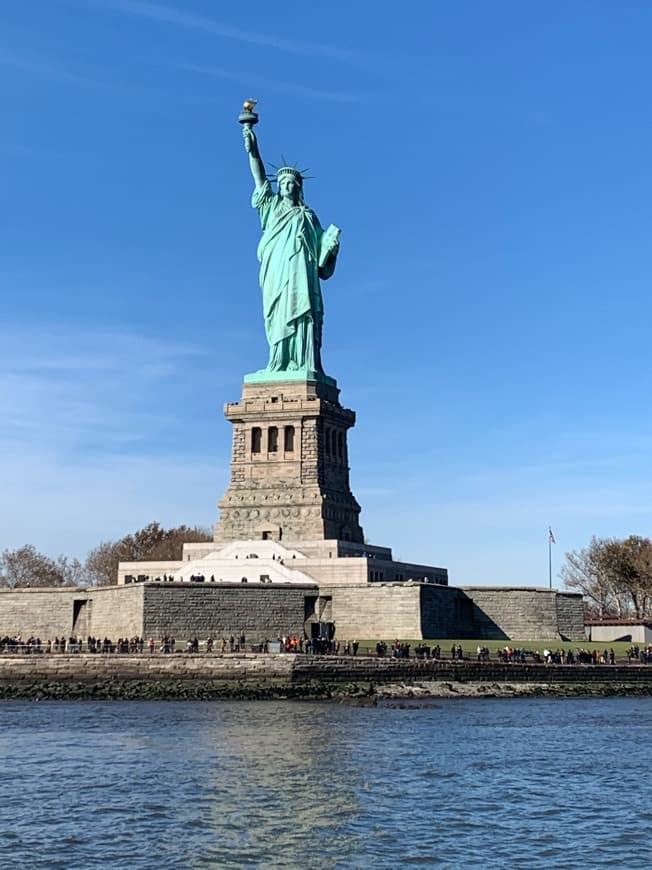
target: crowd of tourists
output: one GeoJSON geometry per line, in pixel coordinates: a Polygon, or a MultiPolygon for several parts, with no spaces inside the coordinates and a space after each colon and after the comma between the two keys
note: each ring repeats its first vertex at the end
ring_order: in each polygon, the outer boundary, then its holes
{"type": "Polygon", "coordinates": [[[595,649],[591,650],[579,648],[574,651],[572,650],[559,650],[551,651],[547,649],[543,649],[543,661],[548,664],[566,664],[571,665],[576,664],[607,664],[616,665],[614,648],[605,649],[601,652],[595,649]]]}
{"type": "Polygon", "coordinates": [[[86,640],[78,636],[60,637],[56,636],[53,640],[42,641],[40,637],[32,636],[24,639],[20,634],[12,637],[7,636],[0,638],[0,652],[6,653],[45,654],[59,653],[78,654],[83,652],[98,653],[140,653],[144,651],[145,643],[142,637],[119,638],[116,642],[107,637],[99,638],[88,636],[86,640]]]}
{"type": "MultiPolygon", "coordinates": [[[[204,642],[193,636],[179,646],[173,636],[167,635],[156,641],[151,637],[147,640],[140,636],[121,637],[116,640],[106,637],[57,636],[52,640],[43,641],[37,636],[24,637],[19,635],[0,637],[0,653],[9,654],[72,654],[87,653],[110,654],[174,653],[183,651],[196,654],[201,652],[220,654],[248,652],[273,652],[343,656],[371,655],[372,648],[361,649],[358,640],[339,640],[321,636],[310,639],[298,634],[279,634],[274,642],[268,639],[248,645],[245,633],[243,629],[239,633],[217,639],[211,635],[204,642]]],[[[587,665],[616,665],[616,655],[613,647],[600,650],[581,647],[534,650],[508,645],[492,654],[486,645],[477,645],[476,658],[478,662],[487,662],[494,658],[500,662],[512,664],[587,665]]],[[[430,646],[422,642],[412,647],[409,642],[396,639],[390,646],[383,640],[375,644],[376,657],[411,658],[440,660],[442,656],[440,645],[430,646]]],[[[652,645],[641,647],[633,644],[625,653],[628,664],[652,664],[652,645]]],[[[469,661],[473,655],[465,652],[460,644],[453,644],[450,649],[450,659],[454,661],[469,661]]]]}
{"type": "MultiPolygon", "coordinates": [[[[525,663],[566,665],[583,664],[606,664],[615,665],[616,661],[615,650],[611,648],[600,651],[596,649],[590,650],[584,648],[551,650],[545,647],[542,651],[537,650],[533,651],[522,648],[512,648],[508,646],[501,650],[497,650],[497,657],[499,661],[510,663],[525,663]]],[[[488,659],[488,649],[486,657],[480,658],[480,647],[478,647],[478,661],[488,659]]],[[[631,664],[631,657],[627,659],[631,664]]],[[[638,652],[636,657],[638,661],[638,652]]]]}
{"type": "Polygon", "coordinates": [[[196,636],[187,640],[184,644],[178,645],[175,637],[167,634],[157,641],[151,637],[147,640],[139,636],[119,638],[115,641],[107,637],[99,638],[89,636],[85,639],[76,636],[56,637],[52,640],[42,641],[40,637],[32,636],[25,638],[19,635],[0,637],[0,653],[13,654],[33,654],[126,653],[171,654],[184,650],[188,653],[237,653],[249,651],[258,652],[268,652],[272,649],[287,653],[326,654],[352,656],[358,655],[359,645],[358,640],[337,641],[320,636],[312,639],[294,634],[279,634],[276,639],[276,646],[272,648],[272,641],[268,639],[247,646],[246,633],[242,630],[239,634],[217,639],[211,635],[202,643],[196,636]]]}
{"type": "Polygon", "coordinates": [[[637,646],[634,646],[627,650],[626,656],[627,654],[628,664],[633,660],[638,660],[645,664],[652,664],[652,645],[648,645],[642,649],[637,646]]]}
{"type": "MultiPolygon", "coordinates": [[[[441,649],[439,645],[431,647],[424,643],[415,646],[413,651],[414,655],[417,659],[439,659],[441,656],[441,649]]],[[[411,643],[396,639],[391,646],[391,657],[401,659],[410,658],[411,648],[411,643]]],[[[379,641],[376,645],[375,649],[377,657],[384,657],[388,655],[388,649],[387,644],[383,641],[379,641]]]]}
{"type": "MultiPolygon", "coordinates": [[[[572,665],[578,663],[582,664],[615,663],[615,655],[613,650],[606,650],[602,653],[578,648],[574,651],[562,649],[551,650],[546,648],[542,650],[529,650],[523,647],[517,648],[507,647],[496,650],[496,657],[500,662],[512,664],[564,664],[572,665]]],[[[490,660],[490,650],[486,647],[477,646],[477,661],[486,661],[490,660]]]]}
{"type": "MultiPolygon", "coordinates": [[[[322,636],[318,636],[314,638],[305,638],[291,634],[290,636],[278,636],[279,651],[287,653],[299,653],[329,655],[358,656],[359,642],[355,640],[349,640],[342,642],[322,636]]],[[[269,641],[265,645],[269,650],[269,641]]]]}

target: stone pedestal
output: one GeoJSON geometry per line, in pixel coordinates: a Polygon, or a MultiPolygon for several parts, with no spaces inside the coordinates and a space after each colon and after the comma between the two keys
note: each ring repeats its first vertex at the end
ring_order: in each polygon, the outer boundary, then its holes
{"type": "Polygon", "coordinates": [[[215,528],[215,542],[263,539],[290,541],[334,539],[363,543],[363,531],[359,524],[360,507],[350,491],[347,438],[347,432],[355,423],[355,413],[339,404],[339,391],[334,384],[290,380],[258,383],[244,383],[241,402],[225,404],[225,414],[234,426],[230,485],[219,504],[220,518],[215,528]]]}

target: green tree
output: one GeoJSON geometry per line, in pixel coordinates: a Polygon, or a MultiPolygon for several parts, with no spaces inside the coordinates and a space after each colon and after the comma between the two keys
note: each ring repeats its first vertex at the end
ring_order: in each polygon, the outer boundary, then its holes
{"type": "Polygon", "coordinates": [[[183,542],[209,542],[214,539],[208,529],[183,525],[166,530],[157,522],[153,522],[145,527],[116,541],[103,542],[89,552],[85,565],[86,575],[92,585],[111,585],[116,583],[119,561],[148,561],[181,560],[183,542]]]}

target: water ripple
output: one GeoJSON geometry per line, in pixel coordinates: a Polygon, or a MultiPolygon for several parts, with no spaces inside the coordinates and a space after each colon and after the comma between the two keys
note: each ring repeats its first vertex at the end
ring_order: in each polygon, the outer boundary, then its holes
{"type": "Polygon", "coordinates": [[[0,805],[0,856],[17,865],[54,870],[75,867],[183,868],[370,867],[507,868],[639,867],[652,865],[648,831],[652,816],[639,796],[649,757],[648,736],[652,699],[540,699],[458,700],[435,707],[351,707],[318,703],[252,703],[6,702],[2,704],[0,784],[5,798],[0,805]]]}

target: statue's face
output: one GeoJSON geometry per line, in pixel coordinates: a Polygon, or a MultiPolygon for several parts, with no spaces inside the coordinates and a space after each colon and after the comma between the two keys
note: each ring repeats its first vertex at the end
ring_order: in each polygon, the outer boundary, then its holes
{"type": "Polygon", "coordinates": [[[296,178],[290,174],[285,174],[281,176],[278,185],[280,195],[284,198],[288,199],[294,203],[298,202],[301,188],[296,178]]]}

